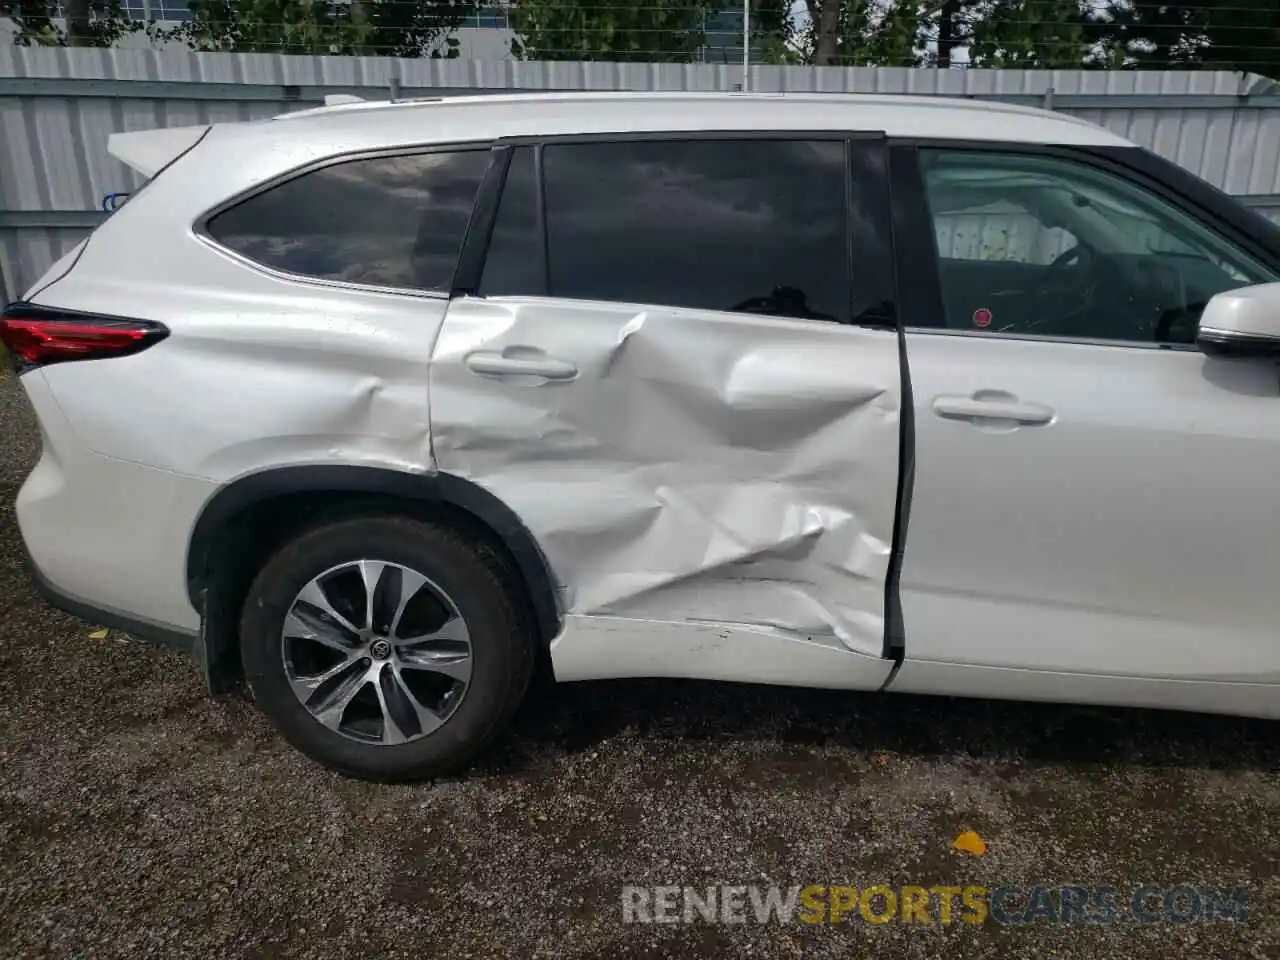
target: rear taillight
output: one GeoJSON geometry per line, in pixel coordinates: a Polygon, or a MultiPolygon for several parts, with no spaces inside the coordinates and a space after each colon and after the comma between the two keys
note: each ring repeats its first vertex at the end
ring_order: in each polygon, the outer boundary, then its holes
{"type": "Polygon", "coordinates": [[[169,330],[161,323],[55,310],[17,302],[6,308],[0,319],[0,341],[8,352],[15,370],[21,373],[36,367],[62,362],[127,356],[143,350],[168,336],[169,330]]]}

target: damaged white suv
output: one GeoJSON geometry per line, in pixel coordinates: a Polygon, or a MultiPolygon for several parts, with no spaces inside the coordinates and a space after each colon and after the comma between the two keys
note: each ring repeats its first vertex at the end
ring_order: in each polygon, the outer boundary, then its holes
{"type": "Polygon", "coordinates": [[[1271,522],[1280,467],[1280,230],[1187,173],[1098,127],[1062,115],[988,103],[870,96],[560,94],[336,105],[269,120],[115,135],[111,152],[153,179],[4,314],[0,334],[43,425],[43,456],[18,495],[18,518],[37,578],[57,604],[106,624],[188,645],[215,692],[244,678],[287,738],[319,762],[360,777],[403,780],[458,769],[502,732],[543,656],[559,681],[653,676],[1135,705],[1280,717],[1280,527],[1271,522]]]}

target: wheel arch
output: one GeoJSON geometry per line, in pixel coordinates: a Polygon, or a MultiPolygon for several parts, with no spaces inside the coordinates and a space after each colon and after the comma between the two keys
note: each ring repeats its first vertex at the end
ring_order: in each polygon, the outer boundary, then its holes
{"type": "Polygon", "coordinates": [[[448,473],[414,474],[381,467],[342,465],[302,465],[276,468],[244,476],[219,490],[202,509],[192,529],[186,560],[186,585],[191,604],[200,613],[201,628],[195,651],[211,692],[225,691],[239,679],[238,630],[240,603],[256,569],[260,564],[238,562],[238,558],[264,548],[253,541],[263,533],[249,518],[265,519],[271,526],[270,544],[276,545],[324,516],[389,510],[474,529],[506,556],[527,596],[529,611],[543,650],[559,632],[562,618],[556,579],[538,543],[515,512],[491,492],[469,480],[448,473]],[[269,509],[274,505],[299,507],[294,511],[269,509]]]}

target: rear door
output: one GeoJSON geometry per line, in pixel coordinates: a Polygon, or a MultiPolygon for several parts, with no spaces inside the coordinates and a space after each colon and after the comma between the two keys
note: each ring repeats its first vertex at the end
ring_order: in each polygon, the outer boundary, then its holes
{"type": "Polygon", "coordinates": [[[780,655],[774,665],[724,668],[733,677],[879,687],[891,666],[882,656],[898,487],[902,376],[893,302],[883,138],[822,134],[699,134],[509,143],[497,148],[501,198],[491,182],[482,196],[431,368],[433,449],[440,469],[472,479],[507,503],[531,529],[563,587],[571,627],[592,619],[649,624],[651,636],[689,636],[682,663],[629,668],[620,661],[600,672],[709,676],[708,658],[725,663],[724,639],[750,634],[749,650],[780,655]],[[787,668],[787,640],[858,656],[824,659],[826,677],[787,668]]]}

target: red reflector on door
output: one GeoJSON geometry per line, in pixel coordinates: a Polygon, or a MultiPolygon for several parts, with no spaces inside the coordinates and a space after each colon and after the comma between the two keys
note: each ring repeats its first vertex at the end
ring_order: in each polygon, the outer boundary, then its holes
{"type": "Polygon", "coordinates": [[[78,360],[103,359],[134,354],[165,338],[170,331],[160,323],[64,313],[22,304],[14,304],[0,318],[0,338],[18,372],[49,364],[78,360]]]}

